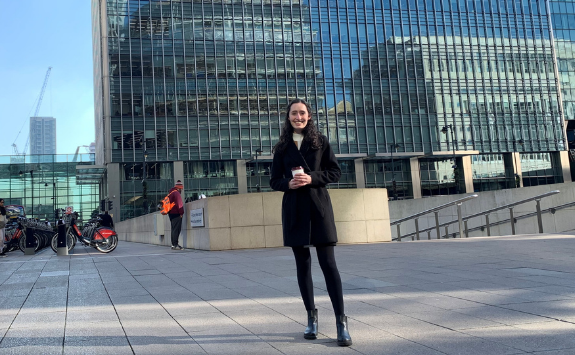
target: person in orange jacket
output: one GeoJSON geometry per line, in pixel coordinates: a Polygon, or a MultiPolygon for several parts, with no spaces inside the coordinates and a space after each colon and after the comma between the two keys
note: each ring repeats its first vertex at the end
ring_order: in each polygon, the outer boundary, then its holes
{"type": "Polygon", "coordinates": [[[180,179],[178,180],[173,188],[169,192],[169,197],[170,203],[174,204],[168,213],[171,223],[171,238],[172,250],[184,250],[179,244],[179,236],[181,231],[184,212],[184,206],[183,201],[181,195],[181,191],[183,190],[184,186],[180,179]]]}

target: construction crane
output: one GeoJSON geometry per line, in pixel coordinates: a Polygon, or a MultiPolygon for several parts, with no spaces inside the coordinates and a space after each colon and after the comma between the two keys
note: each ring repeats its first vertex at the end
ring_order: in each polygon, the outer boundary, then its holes
{"type": "Polygon", "coordinates": [[[80,148],[82,147],[86,148],[86,150],[89,154],[89,150],[90,146],[86,145],[82,145],[78,146],[75,152],[72,162],[76,162],[79,152],[80,148]]]}
{"type": "MultiPolygon", "coordinates": [[[[38,98],[36,108],[34,114],[35,115],[31,117],[37,117],[39,113],[43,98],[44,94],[48,81],[51,71],[52,67],[48,67],[43,84],[43,85],[38,98]]],[[[25,121],[16,138],[12,145],[15,155],[25,155],[29,144],[29,134],[24,147],[24,149],[20,152],[19,153],[16,143],[16,141],[18,138],[27,121],[25,121]]]]}

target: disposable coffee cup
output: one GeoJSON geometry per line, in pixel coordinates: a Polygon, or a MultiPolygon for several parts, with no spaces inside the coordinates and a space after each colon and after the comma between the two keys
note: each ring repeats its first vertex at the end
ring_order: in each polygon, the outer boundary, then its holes
{"type": "Polygon", "coordinates": [[[295,177],[295,175],[300,174],[304,174],[304,170],[303,167],[299,166],[297,167],[292,168],[292,176],[295,177]]]}

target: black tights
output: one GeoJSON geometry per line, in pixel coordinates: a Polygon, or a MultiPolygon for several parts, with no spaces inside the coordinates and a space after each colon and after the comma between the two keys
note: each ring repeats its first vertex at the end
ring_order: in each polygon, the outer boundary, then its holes
{"type": "MultiPolygon", "coordinates": [[[[334,246],[318,246],[316,249],[319,263],[325,278],[328,293],[330,297],[334,311],[336,316],[344,315],[344,305],[341,278],[336,264],[334,252],[334,246]]],[[[310,248],[306,247],[292,247],[296,262],[298,283],[306,310],[315,310],[311,265],[311,259],[310,248]]]]}

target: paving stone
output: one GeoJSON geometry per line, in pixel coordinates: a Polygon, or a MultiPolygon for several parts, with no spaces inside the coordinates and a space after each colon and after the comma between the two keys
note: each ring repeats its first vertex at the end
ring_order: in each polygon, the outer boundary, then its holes
{"type": "Polygon", "coordinates": [[[461,331],[472,336],[499,343],[510,347],[528,352],[548,350],[558,350],[574,348],[575,344],[572,338],[554,336],[550,333],[545,333],[523,329],[513,326],[506,326],[502,327],[495,327],[476,329],[470,329],[461,331]]]}
{"type": "Polygon", "coordinates": [[[0,335],[6,335],[0,344],[0,353],[119,354],[207,354],[411,354],[519,354],[536,351],[541,354],[562,355],[575,353],[573,339],[575,288],[572,276],[575,272],[573,237],[518,237],[340,246],[336,249],[344,290],[345,304],[354,345],[348,349],[336,346],[334,315],[321,270],[313,253],[312,270],[316,303],[320,316],[320,333],[317,341],[304,340],[302,334],[307,320],[299,292],[293,256],[288,248],[209,252],[199,251],[171,252],[169,248],[123,242],[113,254],[101,254],[90,248],[78,248],[74,256],[60,259],[54,255],[43,253],[33,256],[17,255],[19,262],[10,261],[14,271],[0,275],[0,335]]]}
{"type": "Polygon", "coordinates": [[[20,313],[14,320],[10,328],[10,329],[29,328],[33,327],[35,329],[52,329],[63,328],[66,317],[66,312],[47,312],[43,313],[20,313]]]}

